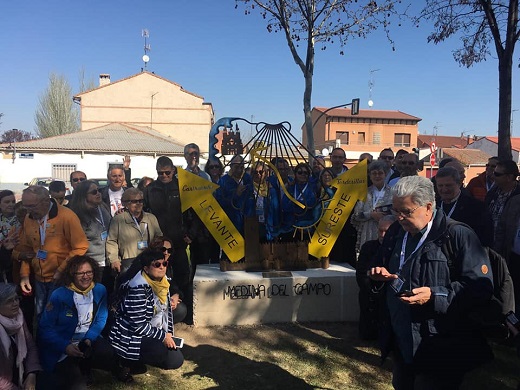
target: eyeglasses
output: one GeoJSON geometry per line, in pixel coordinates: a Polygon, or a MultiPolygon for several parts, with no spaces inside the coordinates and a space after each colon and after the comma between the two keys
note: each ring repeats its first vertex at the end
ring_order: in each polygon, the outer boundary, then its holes
{"type": "Polygon", "coordinates": [[[134,200],[129,200],[126,202],[133,204],[142,204],[144,203],[144,199],[132,199],[134,200]]]}
{"type": "Polygon", "coordinates": [[[258,175],[260,175],[264,173],[264,170],[255,170],[254,173],[258,175]]]}
{"type": "Polygon", "coordinates": [[[77,178],[72,178],[72,182],[76,182],[80,181],[81,182],[86,180],[86,177],[81,177],[79,178],[75,177],[77,178]]]}
{"type": "Polygon", "coordinates": [[[168,261],[154,261],[156,262],[152,262],[151,265],[156,268],[160,268],[162,266],[166,268],[168,265],[168,261]]]}
{"type": "Polygon", "coordinates": [[[379,159],[389,160],[393,160],[395,158],[391,156],[380,156],[379,159]]]}
{"type": "Polygon", "coordinates": [[[391,208],[391,210],[392,214],[398,217],[407,218],[408,218],[419,208],[423,206],[418,206],[411,210],[397,210],[393,208],[391,208]]]}
{"type": "Polygon", "coordinates": [[[93,271],[86,271],[82,272],[75,272],[74,275],[78,277],[91,277],[95,274],[94,273],[93,271]]]}
{"type": "Polygon", "coordinates": [[[304,175],[309,176],[309,172],[305,170],[299,170],[295,172],[297,173],[296,174],[304,175]]]}
{"type": "Polygon", "coordinates": [[[173,248],[169,248],[163,247],[161,249],[162,252],[166,252],[170,254],[174,253],[173,252],[173,248]]]}
{"type": "Polygon", "coordinates": [[[195,151],[191,151],[193,152],[187,153],[187,155],[192,156],[198,156],[199,154],[199,152],[195,151]]]}
{"type": "Polygon", "coordinates": [[[218,165],[208,165],[208,169],[213,169],[220,168],[220,166],[218,165]]]}
{"type": "Polygon", "coordinates": [[[172,174],[172,171],[157,171],[158,176],[164,175],[168,176],[172,174]]]}
{"type": "Polygon", "coordinates": [[[98,195],[96,194],[100,193],[102,192],[98,189],[93,189],[95,190],[88,191],[87,194],[94,195],[98,195]]]}

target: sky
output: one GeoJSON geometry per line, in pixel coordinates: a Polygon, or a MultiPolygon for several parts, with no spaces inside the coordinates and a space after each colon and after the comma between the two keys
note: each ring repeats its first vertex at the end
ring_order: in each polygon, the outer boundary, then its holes
{"type": "MultiPolygon", "coordinates": [[[[291,122],[293,135],[302,139],[304,77],[293,60],[283,34],[267,32],[265,20],[256,12],[245,16],[242,4],[236,9],[234,0],[98,0],[80,1],[58,0],[26,0],[4,2],[0,16],[2,31],[2,59],[0,63],[0,113],[5,114],[1,119],[0,132],[15,128],[34,132],[34,117],[39,97],[47,87],[49,74],[53,72],[64,75],[69,81],[75,94],[79,92],[80,73],[83,68],[87,79],[97,82],[100,73],[109,73],[113,82],[141,72],[144,41],[140,31],[148,28],[151,48],[147,69],[182,86],[186,90],[201,96],[213,105],[216,119],[229,116],[270,123],[291,122]]],[[[375,32],[366,39],[352,40],[343,48],[335,44],[324,50],[316,50],[312,106],[329,107],[347,103],[359,96],[362,109],[368,109],[369,97],[374,102],[373,109],[398,110],[423,119],[419,124],[419,134],[496,136],[498,117],[498,62],[494,57],[469,69],[459,66],[452,57],[452,51],[460,45],[456,38],[437,45],[426,42],[432,27],[425,24],[418,27],[405,23],[392,29],[395,52],[381,32],[375,32]]],[[[513,136],[520,136],[520,111],[513,113],[513,136]]],[[[513,96],[513,110],[520,109],[520,93],[517,88],[513,96]]],[[[514,64],[513,89],[519,69],[514,64]]]]}

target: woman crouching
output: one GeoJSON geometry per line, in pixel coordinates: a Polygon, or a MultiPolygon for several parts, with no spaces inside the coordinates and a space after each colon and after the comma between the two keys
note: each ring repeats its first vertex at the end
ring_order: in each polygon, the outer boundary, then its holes
{"type": "Polygon", "coordinates": [[[114,352],[109,342],[101,336],[101,332],[105,326],[108,314],[106,289],[103,285],[94,283],[94,276],[98,266],[96,261],[90,257],[77,255],[71,258],[66,267],[59,282],[62,286],[55,290],[52,294],[41,317],[38,332],[38,344],[40,351],[41,362],[45,372],[44,383],[49,389],[78,389],[85,388],[90,380],[90,368],[96,368],[110,370],[114,360],[114,352]]]}
{"type": "Polygon", "coordinates": [[[130,374],[130,369],[137,362],[151,365],[164,369],[176,369],[182,366],[185,359],[173,340],[173,317],[169,294],[169,283],[166,277],[168,262],[161,251],[146,249],[133,262],[139,262],[141,269],[134,275],[129,275],[131,271],[127,271],[127,277],[132,277],[121,285],[119,293],[121,297],[116,309],[115,323],[110,332],[109,338],[116,352],[120,357],[121,370],[119,379],[129,383],[133,380],[130,374]]]}

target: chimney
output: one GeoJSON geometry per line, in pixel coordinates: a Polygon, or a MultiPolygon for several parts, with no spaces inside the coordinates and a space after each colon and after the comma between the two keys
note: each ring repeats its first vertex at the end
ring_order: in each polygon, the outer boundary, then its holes
{"type": "Polygon", "coordinates": [[[99,85],[100,87],[105,85],[110,84],[110,74],[100,74],[99,79],[99,85]]]}

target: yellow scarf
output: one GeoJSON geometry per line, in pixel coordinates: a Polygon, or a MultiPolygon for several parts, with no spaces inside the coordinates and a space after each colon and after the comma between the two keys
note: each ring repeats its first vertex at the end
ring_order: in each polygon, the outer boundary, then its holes
{"type": "Polygon", "coordinates": [[[260,196],[267,197],[267,185],[264,180],[260,183],[253,182],[254,186],[255,189],[260,196]]]}
{"type": "Polygon", "coordinates": [[[156,281],[150,278],[148,274],[147,274],[143,270],[142,275],[147,282],[151,286],[154,293],[159,299],[162,304],[165,304],[167,297],[170,285],[166,277],[163,277],[160,281],[156,281]]]}
{"type": "Polygon", "coordinates": [[[87,289],[83,290],[83,291],[79,289],[72,283],[68,286],[69,289],[79,294],[81,294],[85,296],[94,288],[95,284],[93,281],[91,283],[87,289]]]}

